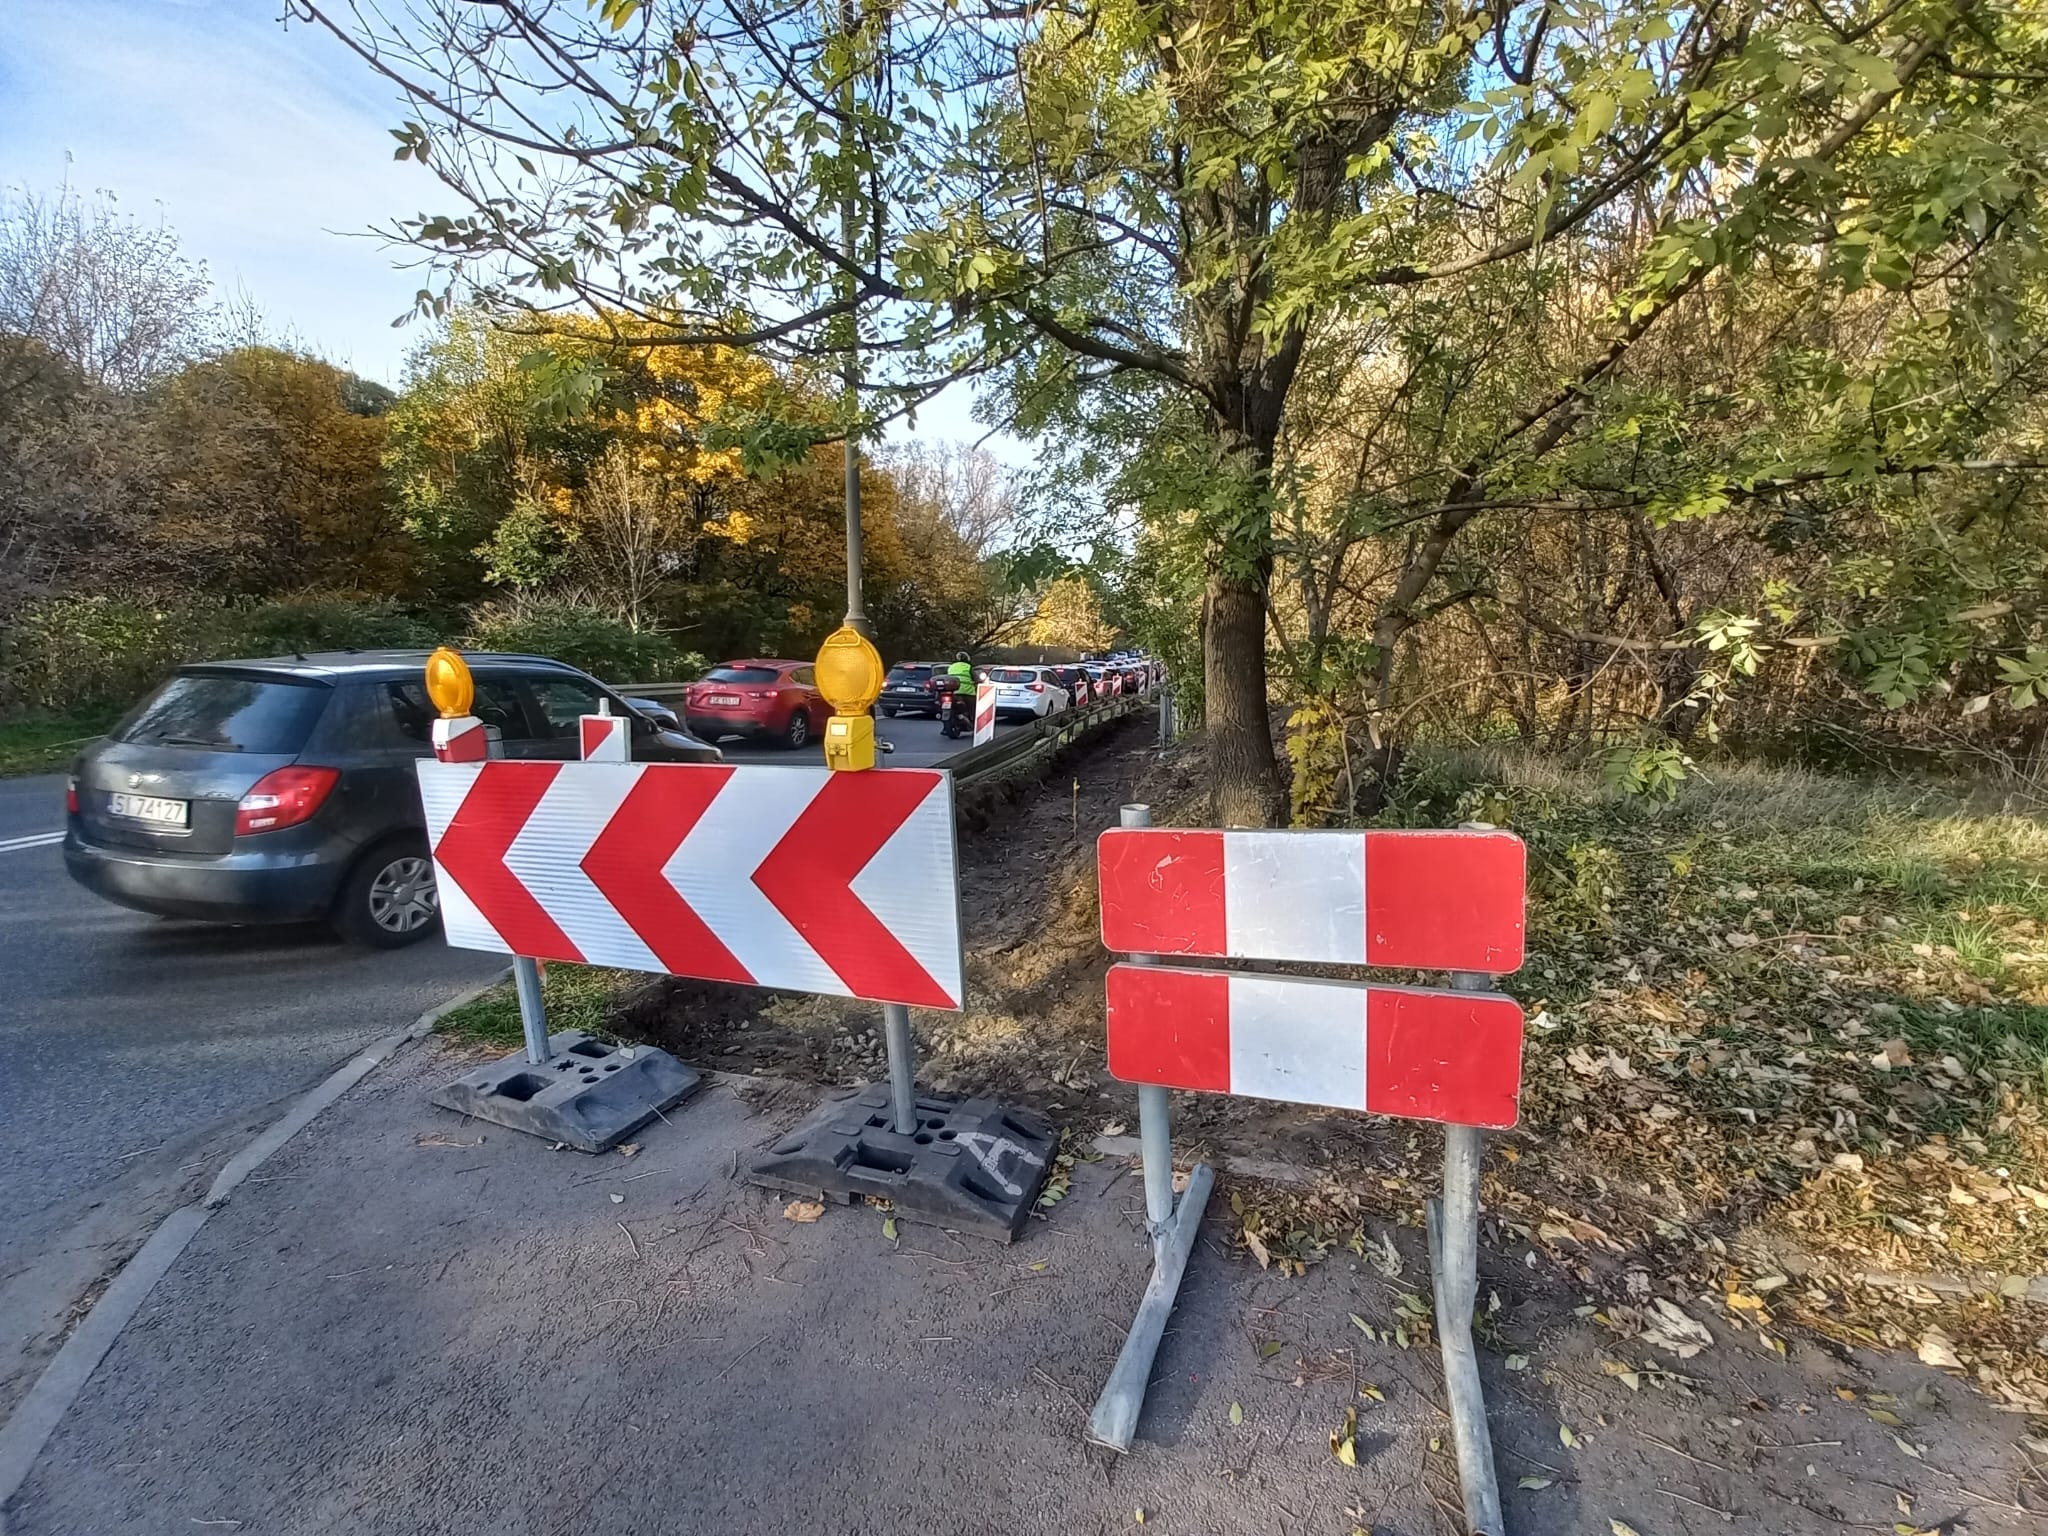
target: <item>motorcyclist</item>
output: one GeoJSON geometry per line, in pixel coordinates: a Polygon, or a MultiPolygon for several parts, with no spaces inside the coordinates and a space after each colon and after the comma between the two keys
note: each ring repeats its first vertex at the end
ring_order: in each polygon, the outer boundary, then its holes
{"type": "Polygon", "coordinates": [[[976,686],[973,667],[967,652],[961,650],[945,673],[953,685],[942,721],[942,734],[952,736],[973,730],[976,686]]]}

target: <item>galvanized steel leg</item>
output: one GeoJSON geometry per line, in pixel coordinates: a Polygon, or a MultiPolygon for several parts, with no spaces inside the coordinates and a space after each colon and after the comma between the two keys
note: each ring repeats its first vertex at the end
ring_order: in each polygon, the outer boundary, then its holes
{"type": "Polygon", "coordinates": [[[1133,1324],[1114,1367],[1089,1419],[1088,1439],[1121,1452],[1130,1449],[1149,1378],[1213,1184],[1213,1170],[1206,1164],[1197,1164],[1167,1226],[1155,1235],[1155,1265],[1133,1324]]]}
{"type": "Polygon", "coordinates": [[[917,1129],[914,1080],[915,1066],[907,1005],[883,1004],[883,1019],[895,1131],[901,1135],[913,1135],[917,1129]]]}
{"type": "MultiPolygon", "coordinates": [[[[1141,1084],[1137,1089],[1148,1232],[1153,1244],[1154,1268],[1131,1329],[1089,1420],[1088,1439],[1121,1452],[1131,1445],[1155,1359],[1213,1184],[1213,1170],[1200,1163],[1190,1173],[1187,1189],[1176,1203],[1173,1190],[1170,1097],[1165,1087],[1141,1084]]],[[[1149,805],[1125,805],[1119,813],[1123,828],[1151,826],[1149,805]]],[[[1155,955],[1127,955],[1130,964],[1156,964],[1155,955]]]]}
{"type": "Polygon", "coordinates": [[[1170,1101],[1168,1089],[1159,1086],[1139,1085],[1138,1090],[1139,1122],[1148,1227],[1157,1250],[1174,1213],[1170,1101]]]}
{"type": "MultiPolygon", "coordinates": [[[[1488,1536],[1504,1536],[1505,1529],[1471,1324],[1476,1306],[1483,1131],[1473,1126],[1446,1124],[1443,1201],[1426,1206],[1436,1319],[1468,1530],[1488,1536]]],[[[1482,973],[1452,973],[1452,987],[1465,991],[1491,990],[1492,978],[1482,973]]]]}
{"type": "Polygon", "coordinates": [[[515,988],[520,1012],[527,1059],[531,1064],[544,1064],[550,1060],[549,1040],[540,975],[536,961],[530,957],[516,956],[513,961],[515,988]]]}

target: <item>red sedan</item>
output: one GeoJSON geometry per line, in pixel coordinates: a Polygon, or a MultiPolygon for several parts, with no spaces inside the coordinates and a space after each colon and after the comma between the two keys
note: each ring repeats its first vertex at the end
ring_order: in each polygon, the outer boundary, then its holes
{"type": "Polygon", "coordinates": [[[793,749],[805,746],[820,733],[832,710],[817,689],[813,663],[778,659],[751,659],[724,662],[687,689],[685,711],[689,730],[709,743],[730,735],[777,741],[793,749]]]}

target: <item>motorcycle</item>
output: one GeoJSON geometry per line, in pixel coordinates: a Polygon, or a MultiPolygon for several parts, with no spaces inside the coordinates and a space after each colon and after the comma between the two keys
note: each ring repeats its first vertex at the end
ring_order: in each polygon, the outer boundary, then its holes
{"type": "Polygon", "coordinates": [[[973,734],[975,701],[972,687],[962,687],[956,678],[947,678],[939,685],[943,694],[940,716],[940,732],[945,739],[956,739],[973,734]]]}

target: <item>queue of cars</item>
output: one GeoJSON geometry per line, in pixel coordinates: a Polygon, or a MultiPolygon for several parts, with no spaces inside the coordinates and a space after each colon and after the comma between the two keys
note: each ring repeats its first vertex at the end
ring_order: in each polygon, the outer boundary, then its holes
{"type": "MultiPolygon", "coordinates": [[[[1124,693],[1138,693],[1163,677],[1162,667],[1143,652],[1120,652],[1106,659],[1069,664],[994,664],[975,668],[977,680],[992,682],[997,686],[996,712],[1000,719],[1042,718],[1080,704],[1124,693]]],[[[940,717],[955,686],[945,662],[905,661],[890,667],[877,702],[878,712],[885,717],[940,717]]]]}
{"type": "MultiPolygon", "coordinates": [[[[423,687],[425,651],[354,651],[213,662],[182,667],[79,755],[66,785],[65,864],[74,879],[112,902],[158,915],[233,923],[326,922],[347,939],[386,948],[415,942],[437,925],[438,901],[413,763],[430,754],[434,712],[423,687]]],[[[625,695],[559,660],[527,655],[471,654],[475,712],[505,758],[568,760],[579,755],[579,717],[606,712],[629,719],[635,761],[721,761],[717,742],[736,736],[799,749],[820,735],[831,713],[809,662],[754,657],[720,663],[684,691],[683,711],[625,695]]],[[[999,716],[1041,719],[1073,707],[1077,700],[1140,691],[1161,672],[1147,657],[1128,655],[1073,665],[990,665],[976,675],[996,685],[999,716]]],[[[877,705],[884,716],[941,714],[954,684],[944,664],[912,662],[891,669],[877,705]]]]}

